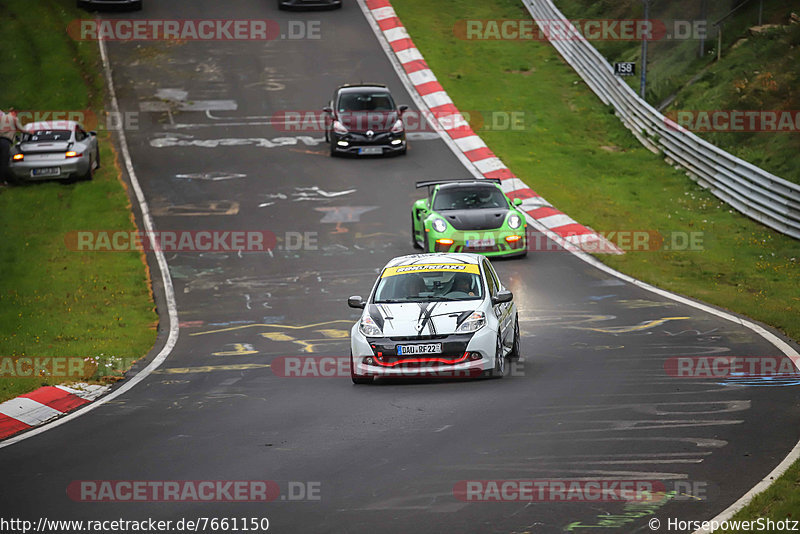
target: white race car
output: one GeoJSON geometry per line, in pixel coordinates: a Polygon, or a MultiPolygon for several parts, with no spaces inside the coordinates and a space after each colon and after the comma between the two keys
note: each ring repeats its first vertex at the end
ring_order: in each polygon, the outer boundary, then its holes
{"type": "Polygon", "coordinates": [[[505,289],[487,258],[476,254],[434,253],[394,258],[384,267],[367,300],[355,295],[348,299],[348,306],[365,310],[351,332],[351,374],[354,384],[370,383],[374,377],[419,376],[441,377],[504,376],[506,358],[519,358],[520,340],[517,312],[512,293],[505,289]]]}

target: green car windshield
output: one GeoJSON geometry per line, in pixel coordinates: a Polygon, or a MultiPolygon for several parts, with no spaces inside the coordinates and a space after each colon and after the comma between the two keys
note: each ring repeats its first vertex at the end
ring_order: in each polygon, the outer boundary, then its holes
{"type": "Polygon", "coordinates": [[[507,208],[508,204],[505,197],[501,191],[494,187],[485,187],[463,188],[456,188],[440,189],[435,196],[432,208],[436,211],[445,210],[480,209],[489,208],[507,208]]]}
{"type": "Polygon", "coordinates": [[[445,301],[475,300],[483,298],[483,289],[480,276],[472,273],[427,272],[425,273],[411,273],[386,277],[381,279],[376,291],[374,303],[382,303],[445,301]]]}

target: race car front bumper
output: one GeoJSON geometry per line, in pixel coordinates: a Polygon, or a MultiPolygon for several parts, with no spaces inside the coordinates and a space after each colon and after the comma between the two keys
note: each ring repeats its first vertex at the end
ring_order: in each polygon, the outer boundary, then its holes
{"type": "Polygon", "coordinates": [[[494,369],[497,340],[497,333],[486,326],[472,334],[450,334],[431,336],[380,337],[370,338],[363,337],[356,324],[351,335],[351,345],[354,373],[361,376],[383,377],[399,377],[466,378],[480,376],[485,370],[494,369]],[[397,345],[442,343],[442,353],[407,356],[398,355],[397,345]]]}

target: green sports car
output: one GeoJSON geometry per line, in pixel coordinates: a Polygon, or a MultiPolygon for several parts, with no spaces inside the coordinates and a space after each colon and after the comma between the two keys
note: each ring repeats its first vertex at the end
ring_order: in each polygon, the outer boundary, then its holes
{"type": "Polygon", "coordinates": [[[527,252],[526,232],[527,226],[524,213],[517,208],[521,203],[520,199],[511,200],[503,193],[499,180],[489,179],[423,181],[415,183],[417,188],[428,187],[428,196],[414,203],[411,214],[412,226],[412,242],[415,248],[421,248],[426,252],[477,253],[492,257],[503,256],[525,256],[527,252]]]}

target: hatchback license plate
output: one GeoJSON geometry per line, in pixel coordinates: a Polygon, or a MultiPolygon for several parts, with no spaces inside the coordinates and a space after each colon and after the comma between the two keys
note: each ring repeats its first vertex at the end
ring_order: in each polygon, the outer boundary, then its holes
{"type": "Polygon", "coordinates": [[[359,149],[359,155],[380,155],[383,153],[383,149],[380,147],[362,147],[360,148],[359,149]]]}
{"type": "Polygon", "coordinates": [[[47,167],[45,168],[38,168],[31,171],[32,176],[56,176],[60,174],[60,167],[47,167]]]}
{"type": "Polygon", "coordinates": [[[402,345],[397,345],[397,354],[401,356],[420,354],[440,354],[442,351],[442,343],[434,343],[432,344],[402,345]]]}

